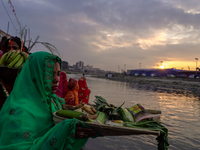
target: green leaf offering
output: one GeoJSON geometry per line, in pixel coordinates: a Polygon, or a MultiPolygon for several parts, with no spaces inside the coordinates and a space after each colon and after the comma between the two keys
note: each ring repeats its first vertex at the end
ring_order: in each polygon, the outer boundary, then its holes
{"type": "Polygon", "coordinates": [[[160,135],[157,135],[159,136],[155,139],[158,141],[158,150],[168,150],[169,143],[168,142],[168,129],[162,125],[161,124],[161,123],[156,121],[152,119],[147,119],[136,123],[126,122],[125,121],[125,126],[134,128],[145,129],[155,131],[160,131],[160,135]]]}

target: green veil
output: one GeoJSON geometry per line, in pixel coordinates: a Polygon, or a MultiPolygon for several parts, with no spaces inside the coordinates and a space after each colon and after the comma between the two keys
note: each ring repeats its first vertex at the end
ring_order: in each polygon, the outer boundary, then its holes
{"type": "Polygon", "coordinates": [[[88,139],[75,139],[75,129],[78,119],[68,119],[61,122],[54,126],[53,118],[52,114],[57,110],[61,109],[61,105],[64,104],[64,100],[51,93],[51,89],[54,67],[56,61],[58,61],[61,65],[61,61],[59,57],[54,55],[47,52],[36,52],[31,54],[28,58],[16,80],[12,91],[2,107],[0,114],[0,149],[8,150],[13,149],[25,150],[26,149],[37,150],[35,149],[48,150],[55,149],[59,150],[66,149],[80,149],[84,146],[88,139]]]}

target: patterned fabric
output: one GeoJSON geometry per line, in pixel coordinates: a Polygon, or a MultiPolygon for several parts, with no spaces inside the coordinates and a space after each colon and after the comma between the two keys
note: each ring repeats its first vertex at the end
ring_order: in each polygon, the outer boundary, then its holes
{"type": "Polygon", "coordinates": [[[69,90],[67,94],[64,98],[65,100],[65,104],[67,104],[75,106],[79,104],[79,100],[78,93],[79,88],[78,81],[77,81],[74,79],[70,78],[69,81],[68,85],[67,85],[69,90]]]}
{"type": "Polygon", "coordinates": [[[88,104],[90,92],[90,90],[87,85],[86,80],[84,77],[82,77],[78,80],[79,88],[79,99],[80,103],[83,103],[88,104]]]}
{"type": "Polygon", "coordinates": [[[61,105],[64,104],[64,99],[58,97],[54,94],[51,93],[52,80],[53,76],[54,67],[56,60],[60,62],[62,61],[56,56],[46,52],[35,52],[29,56],[20,73],[17,77],[12,91],[9,96],[6,100],[1,110],[0,115],[0,149],[7,150],[29,150],[47,150],[80,149],[84,146],[88,139],[75,139],[75,132],[77,119],[68,119],[61,122],[54,126],[53,118],[52,114],[56,111],[61,109],[61,105]]]}
{"type": "Polygon", "coordinates": [[[65,72],[61,72],[60,75],[60,80],[58,89],[56,93],[57,96],[61,98],[63,98],[67,95],[68,91],[67,83],[68,85],[67,77],[65,72]]]}

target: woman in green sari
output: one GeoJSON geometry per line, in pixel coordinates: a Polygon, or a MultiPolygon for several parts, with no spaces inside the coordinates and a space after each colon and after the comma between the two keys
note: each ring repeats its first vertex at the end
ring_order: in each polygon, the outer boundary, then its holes
{"type": "Polygon", "coordinates": [[[79,150],[84,146],[87,141],[89,137],[94,135],[94,132],[88,132],[88,129],[84,129],[80,131],[80,129],[76,127],[77,119],[68,119],[61,122],[54,126],[53,117],[53,113],[58,110],[62,109],[62,105],[65,103],[64,99],[59,98],[54,94],[57,90],[59,82],[60,67],[61,61],[59,57],[49,53],[45,52],[35,52],[29,56],[20,73],[16,79],[13,89],[3,106],[0,113],[0,149],[7,150],[17,150],[15,149],[24,150],[40,150],[50,150],[75,149],[79,150]],[[83,139],[77,139],[82,135],[83,139]],[[81,132],[82,134],[78,134],[81,132]]]}

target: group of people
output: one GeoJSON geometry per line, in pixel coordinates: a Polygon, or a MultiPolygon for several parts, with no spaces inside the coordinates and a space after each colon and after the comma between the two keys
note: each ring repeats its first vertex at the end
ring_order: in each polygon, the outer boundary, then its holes
{"type": "MultiPolygon", "coordinates": [[[[95,137],[96,133],[91,129],[87,127],[83,123],[76,119],[67,119],[55,125],[53,121],[53,113],[58,110],[62,109],[64,105],[72,105],[74,106],[83,103],[87,104],[89,99],[90,90],[88,88],[84,77],[80,78],[78,82],[74,79],[70,78],[68,83],[66,74],[60,70],[61,66],[61,59],[57,56],[47,52],[40,51],[30,54],[21,71],[15,81],[14,86],[10,94],[6,100],[0,112],[0,150],[11,150],[9,149],[18,150],[16,149],[25,150],[40,150],[38,149],[47,150],[53,150],[74,149],[79,150],[85,145],[89,137],[95,137]],[[78,122],[79,126],[76,126],[78,122]]],[[[13,41],[9,50],[14,48],[13,41]]],[[[3,49],[3,53],[9,49],[3,49]]]]}
{"type": "Polygon", "coordinates": [[[79,79],[78,81],[72,78],[69,79],[69,83],[67,80],[67,77],[65,72],[61,72],[60,75],[60,80],[57,92],[56,93],[57,96],[65,99],[65,104],[72,105],[72,106],[76,106],[82,103],[87,104],[88,104],[90,92],[91,92],[87,85],[86,80],[84,76],[79,79]]]}

